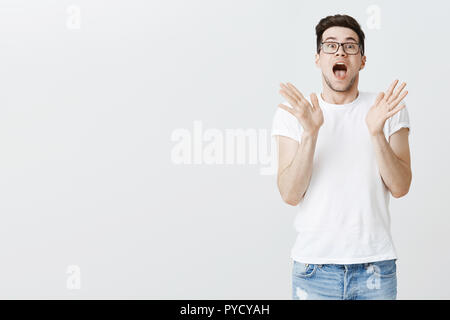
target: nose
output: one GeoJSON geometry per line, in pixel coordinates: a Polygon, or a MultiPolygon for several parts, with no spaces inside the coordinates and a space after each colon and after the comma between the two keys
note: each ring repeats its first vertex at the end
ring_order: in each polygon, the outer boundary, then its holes
{"type": "Polygon", "coordinates": [[[345,56],[347,55],[344,50],[343,45],[339,45],[338,51],[336,52],[336,56],[345,56]]]}

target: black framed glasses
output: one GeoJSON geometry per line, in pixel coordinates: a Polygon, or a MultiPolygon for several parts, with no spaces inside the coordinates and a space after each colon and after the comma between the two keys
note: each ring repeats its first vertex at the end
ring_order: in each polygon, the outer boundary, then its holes
{"type": "Polygon", "coordinates": [[[330,41],[326,41],[321,43],[321,47],[324,53],[330,54],[334,54],[335,53],[339,50],[340,46],[342,46],[345,53],[351,55],[355,55],[359,53],[361,48],[361,46],[359,43],[351,42],[342,43],[330,41]]]}

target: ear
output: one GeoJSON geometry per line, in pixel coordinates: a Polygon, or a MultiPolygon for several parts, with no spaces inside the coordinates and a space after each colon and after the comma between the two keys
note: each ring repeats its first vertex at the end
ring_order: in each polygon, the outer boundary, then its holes
{"type": "Polygon", "coordinates": [[[366,56],[363,56],[362,59],[360,70],[364,69],[366,62],[366,56]]]}
{"type": "Polygon", "coordinates": [[[320,60],[320,55],[316,53],[315,56],[315,61],[316,67],[320,68],[319,62],[320,60]]]}

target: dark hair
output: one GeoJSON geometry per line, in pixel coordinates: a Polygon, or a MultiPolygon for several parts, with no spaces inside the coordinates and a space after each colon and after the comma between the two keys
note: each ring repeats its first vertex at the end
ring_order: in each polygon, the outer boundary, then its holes
{"type": "Polygon", "coordinates": [[[364,41],[365,37],[364,33],[361,28],[360,24],[351,16],[337,14],[333,16],[328,16],[320,20],[315,29],[316,31],[316,35],[317,53],[320,53],[322,38],[323,33],[329,28],[334,26],[345,27],[352,29],[357,34],[359,38],[359,42],[361,46],[361,55],[364,55],[364,41]]]}

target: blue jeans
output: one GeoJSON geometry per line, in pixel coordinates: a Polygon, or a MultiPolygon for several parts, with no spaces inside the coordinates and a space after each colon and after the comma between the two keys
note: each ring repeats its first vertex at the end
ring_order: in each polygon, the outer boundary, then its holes
{"type": "Polygon", "coordinates": [[[311,299],[344,300],[395,300],[397,295],[396,259],[358,264],[306,264],[294,260],[293,264],[292,281],[292,298],[295,300],[311,299]]]}

